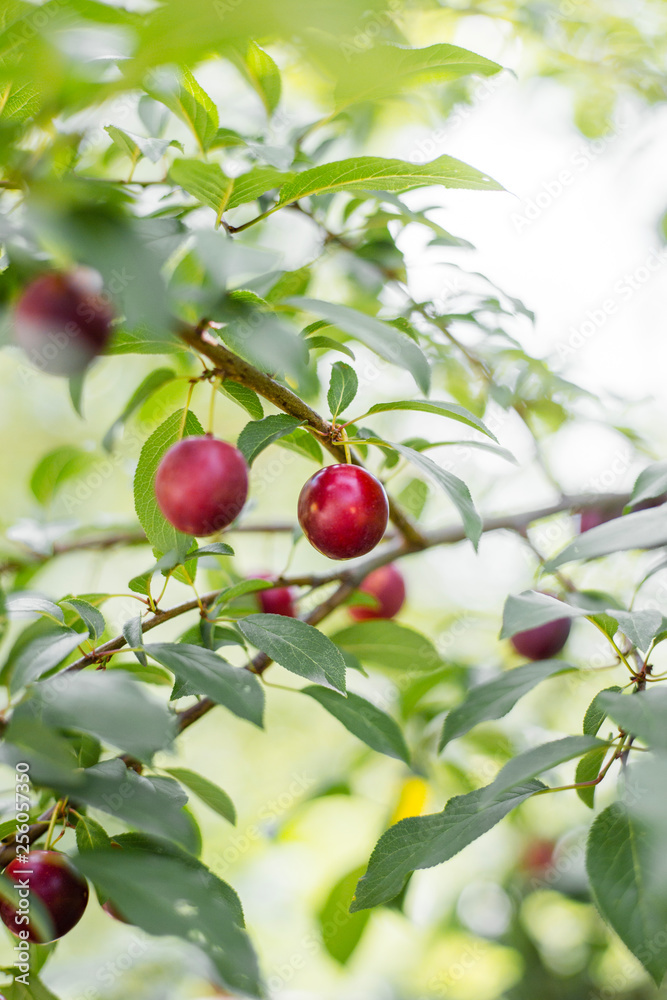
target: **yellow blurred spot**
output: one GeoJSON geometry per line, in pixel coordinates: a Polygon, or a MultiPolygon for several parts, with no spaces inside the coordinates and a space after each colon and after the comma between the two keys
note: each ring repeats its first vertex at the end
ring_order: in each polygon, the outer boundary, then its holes
{"type": "Polygon", "coordinates": [[[420,777],[410,777],[404,781],[397,804],[391,818],[391,825],[407,817],[421,815],[427,798],[428,790],[428,783],[420,777]]]}

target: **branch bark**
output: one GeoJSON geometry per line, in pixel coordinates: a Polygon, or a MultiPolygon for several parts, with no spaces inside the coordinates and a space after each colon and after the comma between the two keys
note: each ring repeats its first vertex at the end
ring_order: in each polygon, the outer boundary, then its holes
{"type": "MultiPolygon", "coordinates": [[[[288,388],[212,339],[198,328],[184,327],[178,331],[181,339],[200,354],[206,357],[224,377],[250,388],[284,412],[296,417],[318,432],[318,438],[323,445],[338,462],[346,462],[344,447],[332,440],[332,425],[322,417],[288,388]]],[[[397,504],[389,497],[390,520],[414,550],[424,547],[424,540],[422,535],[397,504]]],[[[363,468],[363,463],[353,454],[353,463],[363,468]]]]}

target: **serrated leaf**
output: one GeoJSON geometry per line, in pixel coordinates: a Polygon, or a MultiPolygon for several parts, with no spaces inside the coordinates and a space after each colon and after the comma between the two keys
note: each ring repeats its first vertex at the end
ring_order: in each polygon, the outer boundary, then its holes
{"type": "Polygon", "coordinates": [[[288,204],[305,197],[341,191],[367,191],[371,190],[397,192],[406,191],[425,186],[438,185],[450,188],[463,188],[477,190],[503,190],[502,186],[487,175],[452,157],[442,156],[426,164],[417,164],[397,159],[388,159],[372,156],[362,156],[321,165],[302,172],[283,185],[280,192],[280,204],[288,204]]]}
{"type": "Polygon", "coordinates": [[[87,636],[87,632],[80,633],[68,628],[63,627],[54,629],[43,635],[39,636],[27,644],[15,658],[12,667],[10,679],[10,689],[13,693],[57,666],[72,653],[87,636]]]}
{"type": "MultiPolygon", "coordinates": [[[[154,488],[154,481],[158,466],[164,454],[179,438],[183,412],[179,410],[166,419],[152,434],[145,443],[141,452],[134,479],[134,498],[137,515],[151,545],[162,555],[174,549],[185,552],[192,546],[190,537],[179,532],[164,518],[157,505],[154,488]]],[[[183,436],[204,434],[203,429],[194,413],[188,411],[186,418],[183,436]]]]}
{"type": "Polygon", "coordinates": [[[650,465],[639,474],[634,484],[629,505],[634,506],[643,501],[657,499],[667,493],[667,462],[663,461],[650,465]]]}
{"type": "Polygon", "coordinates": [[[667,716],[667,690],[653,686],[650,690],[642,691],[629,695],[604,691],[599,693],[596,700],[599,709],[603,711],[626,732],[631,734],[653,748],[667,749],[667,728],[664,723],[667,716]]]}
{"type": "Polygon", "coordinates": [[[237,442],[237,446],[244,456],[249,466],[263,450],[278,439],[292,432],[301,422],[299,418],[284,414],[273,414],[259,420],[248,423],[240,433],[237,442]]]}
{"type": "Polygon", "coordinates": [[[630,641],[632,645],[645,652],[648,650],[655,636],[665,629],[666,621],[661,612],[656,609],[647,609],[631,612],[613,610],[613,614],[618,623],[618,627],[630,641]]]}
{"type": "Polygon", "coordinates": [[[430,384],[430,370],[428,360],[419,347],[407,336],[396,328],[373,317],[344,305],[302,297],[292,297],[285,300],[287,304],[322,317],[363,343],[381,357],[393,364],[406,369],[410,372],[421,390],[427,394],[430,384]]]}
{"type": "Polygon", "coordinates": [[[7,595],[4,601],[4,610],[13,618],[20,618],[34,614],[44,614],[63,622],[64,618],[62,610],[57,604],[36,594],[18,592],[7,595]]]}
{"type": "Polygon", "coordinates": [[[583,755],[594,749],[608,748],[608,744],[593,737],[582,735],[576,735],[549,742],[527,750],[508,761],[493,782],[483,789],[482,801],[489,803],[495,802],[509,790],[518,784],[523,783],[550,769],[583,755]]]}
{"type": "Polygon", "coordinates": [[[76,841],[79,852],[92,851],[92,850],[109,848],[111,845],[111,841],[108,835],[102,826],[94,820],[86,816],[82,816],[77,820],[76,831],[76,841]]]}
{"type": "Polygon", "coordinates": [[[29,697],[17,707],[14,714],[36,719],[55,728],[80,730],[91,734],[123,751],[147,761],[153,753],[170,746],[176,734],[175,720],[165,706],[149,698],[142,687],[126,672],[82,671],[77,673],[63,673],[34,685],[29,691],[29,697]]]}
{"type": "Polygon", "coordinates": [[[183,643],[163,643],[145,645],[146,653],[173,672],[179,679],[187,683],[200,694],[206,695],[238,716],[247,720],[261,728],[263,724],[264,692],[258,678],[247,670],[232,666],[215,653],[202,647],[183,643]]]}
{"type": "Polygon", "coordinates": [[[414,816],[400,821],[383,834],[373,851],[365,874],[359,881],[351,908],[353,912],[388,902],[400,892],[408,876],[415,870],[432,867],[448,860],[494,826],[512,810],[544,786],[538,781],[531,781],[503,794],[498,801],[489,805],[483,798],[485,788],[450,799],[443,812],[424,816],[414,816]]]}
{"type": "Polygon", "coordinates": [[[106,451],[112,451],[114,437],[117,431],[138,408],[155,392],[168,382],[176,377],[175,370],[168,368],[158,368],[151,372],[141,383],[133,393],[125,407],[106,433],[101,441],[106,451]]]}
{"type": "Polygon", "coordinates": [[[79,598],[71,598],[66,601],[62,601],[61,604],[73,608],[87,627],[93,639],[99,639],[103,634],[106,627],[106,623],[103,615],[98,609],[88,602],[79,598]]]}
{"type": "Polygon", "coordinates": [[[122,850],[86,852],[73,859],[78,869],[95,883],[100,885],[127,919],[152,935],[165,935],[193,942],[208,957],[216,971],[215,978],[226,989],[238,994],[259,997],[262,993],[256,957],[238,914],[238,903],[230,900],[227,886],[200,864],[174,853],[137,850],[130,841],[124,840],[122,850]]]}
{"type": "Polygon", "coordinates": [[[595,558],[616,552],[637,549],[650,549],[667,544],[667,504],[656,508],[625,515],[591,529],[579,536],[569,544],[556,556],[545,564],[545,570],[551,571],[569,562],[595,558]]]}
{"type": "Polygon", "coordinates": [[[611,686],[596,694],[588,708],[585,714],[582,727],[584,735],[596,736],[604,721],[607,715],[606,711],[601,705],[599,701],[600,695],[606,693],[621,693],[622,689],[617,686],[611,686]]]}
{"type": "Polygon", "coordinates": [[[228,205],[234,184],[233,180],[225,175],[220,166],[215,163],[206,163],[193,159],[176,159],[169,169],[169,177],[172,182],[182,188],[198,200],[201,204],[211,208],[215,213],[218,224],[228,205]]]}
{"type": "Polygon", "coordinates": [[[453,80],[469,74],[492,75],[503,69],[500,65],[466,49],[451,44],[437,44],[422,48],[409,48],[392,44],[378,43],[367,50],[356,53],[348,62],[344,74],[337,83],[335,95],[337,107],[344,107],[360,101],[375,101],[394,94],[404,94],[409,87],[432,82],[453,80]]]}
{"type": "Polygon", "coordinates": [[[482,533],[482,521],[474,505],[467,485],[459,478],[441,467],[431,459],[414,449],[400,444],[370,437],[364,439],[371,443],[376,443],[392,448],[418,468],[441,488],[445,491],[456,507],[461,517],[466,535],[471,541],[476,550],[482,533]]]}
{"type": "Polygon", "coordinates": [[[356,396],[358,388],[358,378],[354,368],[343,362],[335,362],[332,367],[327,399],[331,415],[334,419],[347,408],[356,396]]]}
{"type": "Polygon", "coordinates": [[[279,69],[271,57],[252,40],[243,55],[239,54],[240,58],[234,60],[261,98],[269,117],[274,112],[279,102],[281,94],[281,78],[279,69]]]}
{"type": "Polygon", "coordinates": [[[315,683],[331,686],[341,692],[345,693],[345,662],[339,649],[330,639],[317,629],[302,621],[275,614],[252,614],[238,621],[238,628],[250,643],[288,670],[315,683]]]}
{"type": "Polygon", "coordinates": [[[270,166],[255,167],[249,171],[236,177],[233,182],[233,187],[227,206],[230,210],[247,203],[255,201],[260,197],[279,187],[295,175],[291,173],[282,171],[270,166]]]}
{"type": "Polygon", "coordinates": [[[309,695],[344,725],[346,729],[376,751],[401,760],[410,764],[410,755],[402,732],[395,720],[363,697],[351,692],[345,696],[326,688],[314,686],[302,689],[302,693],[309,695]]]}
{"type": "Polygon", "coordinates": [[[498,440],[480,419],[463,407],[452,403],[441,401],[416,401],[404,400],[392,402],[374,404],[364,416],[368,416],[382,412],[400,410],[408,410],[425,412],[444,416],[465,424],[479,431],[492,439],[494,442],[498,440]]]}
{"type": "Polygon", "coordinates": [[[647,830],[643,823],[631,814],[623,804],[615,803],[603,811],[596,819],[591,828],[588,840],[586,865],[595,903],[603,916],[628,948],[640,961],[659,986],[667,968],[667,944],[664,930],[667,911],[664,900],[657,899],[653,887],[655,878],[647,830]]]}
{"type": "Polygon", "coordinates": [[[285,448],[314,461],[320,466],[323,462],[323,454],[322,447],[312,434],[303,428],[296,428],[294,431],[278,439],[276,443],[281,447],[285,448]]]}
{"type": "Polygon", "coordinates": [[[262,403],[258,395],[252,390],[241,384],[229,380],[225,380],[218,384],[218,390],[224,395],[231,399],[248,412],[251,417],[256,420],[262,419],[264,415],[262,403]]]}
{"type": "Polygon", "coordinates": [[[186,121],[192,130],[201,147],[205,151],[216,136],[219,125],[219,118],[217,109],[214,103],[198,83],[190,71],[184,67],[182,74],[182,82],[179,91],[170,98],[169,106],[186,121]]]}
{"type": "Polygon", "coordinates": [[[523,696],[544,680],[561,673],[576,669],[571,665],[560,660],[551,659],[514,668],[491,681],[472,688],[463,703],[450,711],[446,717],[439,746],[440,751],[452,740],[459,737],[481,722],[499,719],[505,716],[523,696]]]}
{"type": "MultiPolygon", "coordinates": [[[[581,784],[594,781],[598,776],[608,750],[608,747],[600,747],[590,751],[582,757],[577,766],[575,774],[575,784],[581,784]]],[[[596,785],[590,784],[576,789],[578,796],[584,804],[593,810],[596,785]]]]}
{"type": "Polygon", "coordinates": [[[506,600],[503,613],[503,622],[500,639],[510,638],[517,633],[535,628],[547,623],[565,618],[585,617],[590,614],[587,610],[574,607],[549,595],[534,591],[526,591],[518,595],[510,595],[506,600]]]}
{"type": "Polygon", "coordinates": [[[402,670],[412,672],[423,672],[436,669],[441,663],[441,658],[430,639],[416,631],[391,620],[368,620],[352,625],[337,632],[331,637],[335,643],[364,663],[376,665],[393,670],[402,670]]]}
{"type": "Polygon", "coordinates": [[[233,825],[236,823],[236,810],[230,797],[219,787],[202,776],[185,768],[167,768],[167,773],[183,784],[215,812],[233,825]]]}

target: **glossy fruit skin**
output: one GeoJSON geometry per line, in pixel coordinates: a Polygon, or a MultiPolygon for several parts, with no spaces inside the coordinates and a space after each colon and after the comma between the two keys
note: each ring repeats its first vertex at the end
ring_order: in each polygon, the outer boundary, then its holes
{"type": "Polygon", "coordinates": [[[339,560],[353,558],[370,552],[383,537],[388,521],[388,501],[382,484],[366,470],[350,464],[337,464],[320,469],[303,485],[298,502],[298,520],[312,546],[329,558],[339,560]]]}
{"type": "Polygon", "coordinates": [[[67,376],[81,374],[98,354],[104,350],[112,332],[113,311],[106,296],[102,296],[102,283],[100,275],[90,268],[81,267],[69,272],[56,272],[44,274],[31,281],[23,291],[15,307],[13,320],[15,341],[26,353],[36,368],[49,374],[67,376]]]}
{"type": "MultiPolygon", "coordinates": [[[[89,896],[88,883],[74,868],[64,854],[54,851],[33,850],[29,855],[29,863],[22,863],[18,858],[11,862],[4,871],[5,876],[14,881],[26,884],[29,890],[28,901],[33,894],[41,900],[51,919],[53,925],[51,937],[44,939],[39,937],[28,921],[24,921],[25,914],[4,900],[0,902],[0,918],[13,934],[18,935],[21,930],[27,930],[30,942],[45,943],[58,939],[70,931],[80,920],[86,908],[89,896]]],[[[17,889],[17,903],[19,898],[17,889]]]]}
{"type": "Polygon", "coordinates": [[[349,609],[353,618],[358,621],[374,619],[389,619],[396,615],[403,605],[406,597],[406,590],[403,576],[394,564],[389,564],[372,571],[361,583],[359,590],[376,598],[379,606],[375,607],[359,605],[351,605],[349,609]]]}
{"type": "Polygon", "coordinates": [[[512,645],[519,654],[533,661],[549,659],[559,653],[567,641],[571,628],[571,620],[567,618],[562,618],[516,634],[511,639],[512,645]]]}
{"type": "MultiPolygon", "coordinates": [[[[294,588],[284,587],[275,588],[258,591],[256,593],[261,612],[269,614],[277,614],[293,618],[296,617],[296,610],[294,604],[294,588]]],[[[271,580],[272,578],[267,575],[259,575],[261,579],[271,580]]]]}
{"type": "Polygon", "coordinates": [[[230,444],[214,438],[210,435],[188,437],[171,446],[160,461],[155,479],[155,491],[157,502],[164,517],[181,532],[196,536],[210,535],[226,527],[236,519],[245,504],[248,490],[248,468],[244,457],[240,451],[230,444]]]}

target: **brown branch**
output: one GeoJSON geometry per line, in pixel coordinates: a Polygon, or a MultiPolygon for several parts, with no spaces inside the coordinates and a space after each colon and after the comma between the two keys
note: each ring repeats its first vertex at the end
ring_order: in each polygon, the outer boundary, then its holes
{"type": "Polygon", "coordinates": [[[128,546],[148,544],[145,534],[140,530],[106,535],[102,535],[79,539],[54,545],[50,552],[44,553],[29,550],[24,560],[12,559],[0,564],[0,573],[17,571],[33,563],[44,563],[53,557],[78,551],[91,550],[104,550],[119,546],[128,546]]]}
{"type": "MultiPolygon", "coordinates": [[[[318,437],[326,449],[340,462],[346,462],[344,447],[332,440],[332,425],[324,419],[287,387],[253,366],[221,344],[215,342],[198,328],[184,327],[178,331],[181,339],[214,364],[216,370],[226,378],[252,389],[284,412],[297,417],[318,433],[318,437]]],[[[412,548],[416,550],[424,547],[424,538],[411,521],[394,501],[389,497],[390,519],[412,548]]],[[[354,465],[362,466],[361,460],[353,456],[354,465]]]]}

